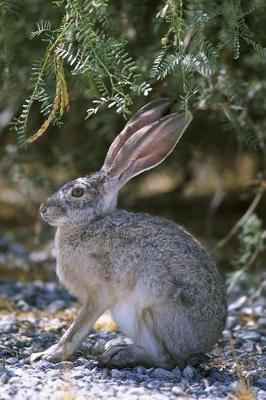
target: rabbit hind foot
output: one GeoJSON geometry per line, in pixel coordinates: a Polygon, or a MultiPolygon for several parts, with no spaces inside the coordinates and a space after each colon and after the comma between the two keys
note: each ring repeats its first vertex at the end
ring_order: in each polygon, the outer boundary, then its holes
{"type": "Polygon", "coordinates": [[[120,369],[123,368],[132,368],[136,366],[140,366],[150,367],[154,366],[154,362],[149,355],[145,349],[141,346],[133,344],[130,340],[120,339],[113,339],[108,342],[105,347],[105,351],[98,357],[99,364],[105,367],[120,369]]]}

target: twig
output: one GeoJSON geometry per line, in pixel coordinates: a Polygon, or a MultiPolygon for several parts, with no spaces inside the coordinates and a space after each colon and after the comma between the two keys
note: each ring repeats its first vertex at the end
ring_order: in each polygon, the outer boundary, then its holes
{"type": "Polygon", "coordinates": [[[252,202],[244,214],[237,222],[230,231],[224,238],[220,240],[216,246],[216,249],[219,249],[226,245],[230,239],[234,236],[241,226],[245,223],[255,210],[257,206],[262,198],[266,187],[266,183],[262,182],[261,186],[260,186],[256,195],[252,202]]]}
{"type": "Polygon", "coordinates": [[[212,233],[213,227],[213,218],[218,209],[223,201],[225,196],[225,192],[223,188],[218,186],[215,191],[208,208],[206,217],[205,226],[206,235],[209,239],[210,238],[212,233]]]}

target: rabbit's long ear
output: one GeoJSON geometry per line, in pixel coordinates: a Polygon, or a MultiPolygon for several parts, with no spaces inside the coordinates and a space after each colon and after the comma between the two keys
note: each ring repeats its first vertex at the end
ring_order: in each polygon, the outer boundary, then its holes
{"type": "Polygon", "coordinates": [[[149,103],[145,106],[140,109],[128,122],[120,134],[116,138],[110,147],[104,162],[102,170],[106,170],[110,168],[114,161],[116,156],[127,140],[139,130],[145,126],[157,121],[169,113],[173,101],[170,99],[164,98],[166,99],[158,99],[153,101],[149,103]]]}
{"type": "Polygon", "coordinates": [[[114,178],[114,185],[118,189],[130,179],[144,171],[152,168],[159,164],[171,153],[192,119],[192,114],[188,111],[179,115],[177,114],[172,114],[167,116],[140,129],[131,136],[129,138],[120,149],[114,158],[113,162],[107,170],[110,177],[114,178]]]}

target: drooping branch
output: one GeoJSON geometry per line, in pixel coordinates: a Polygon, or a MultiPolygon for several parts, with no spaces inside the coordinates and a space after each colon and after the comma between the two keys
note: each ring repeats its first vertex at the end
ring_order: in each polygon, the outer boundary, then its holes
{"type": "Polygon", "coordinates": [[[216,247],[217,250],[220,249],[225,246],[244,224],[253,213],[263,197],[266,187],[266,183],[264,180],[259,187],[257,192],[256,195],[246,211],[242,216],[236,223],[225,237],[219,241],[216,247]]]}

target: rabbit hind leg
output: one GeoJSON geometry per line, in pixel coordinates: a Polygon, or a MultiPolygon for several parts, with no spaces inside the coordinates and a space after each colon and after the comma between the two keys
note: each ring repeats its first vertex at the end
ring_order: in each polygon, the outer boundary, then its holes
{"type": "Polygon", "coordinates": [[[152,309],[150,316],[156,335],[162,343],[167,353],[171,355],[172,359],[175,360],[175,364],[182,368],[189,362],[195,361],[203,354],[211,348],[208,345],[208,330],[202,326],[204,321],[197,320],[197,316],[190,315],[189,311],[184,308],[173,303],[169,302],[169,303],[158,305],[152,309]]]}

